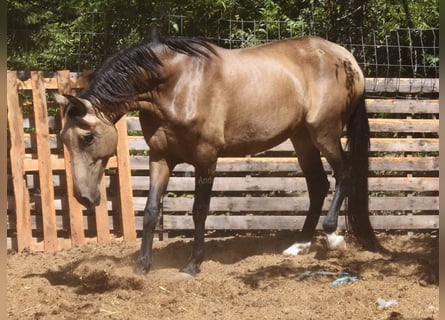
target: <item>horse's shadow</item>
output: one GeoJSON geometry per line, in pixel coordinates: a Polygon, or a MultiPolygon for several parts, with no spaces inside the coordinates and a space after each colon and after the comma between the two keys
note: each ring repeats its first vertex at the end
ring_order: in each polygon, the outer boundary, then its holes
{"type": "MultiPolygon", "coordinates": [[[[296,237],[289,233],[284,232],[272,235],[252,236],[246,236],[223,238],[207,239],[205,245],[205,261],[211,260],[223,264],[234,264],[252,256],[266,254],[279,254],[294,242],[296,237]]],[[[152,270],[167,268],[180,268],[187,260],[191,252],[192,247],[192,243],[188,241],[175,241],[160,249],[154,249],[152,270]]],[[[138,251],[134,256],[134,261],[137,257],[138,251]]]]}
{"type": "MultiPolygon", "coordinates": [[[[315,252],[313,263],[305,267],[297,267],[286,259],[280,264],[272,266],[261,266],[256,270],[252,270],[241,277],[243,281],[253,287],[257,286],[261,278],[284,277],[295,277],[301,273],[309,271],[326,271],[331,272],[344,271],[359,275],[366,273],[374,274],[378,277],[400,276],[402,269],[406,275],[425,285],[438,285],[439,278],[438,257],[439,247],[436,240],[432,238],[427,238],[407,240],[398,249],[389,249],[386,253],[372,255],[364,261],[359,255],[346,259],[341,258],[343,253],[338,253],[327,250],[324,240],[319,238],[312,243],[311,252],[315,252]],[[321,270],[321,265],[329,265],[329,270],[321,270]],[[323,261],[328,261],[327,263],[319,264],[323,261]],[[406,271],[408,266],[410,271],[406,271]]],[[[265,254],[279,254],[295,241],[295,233],[287,232],[281,232],[271,235],[234,237],[221,239],[208,239],[205,245],[206,251],[205,261],[213,261],[223,264],[235,264],[249,257],[265,254]]],[[[184,241],[175,241],[162,248],[154,250],[152,270],[171,268],[179,269],[186,262],[192,247],[192,243],[184,241]]],[[[347,238],[350,253],[359,252],[363,250],[360,245],[356,243],[352,237],[347,238]]],[[[135,262],[137,258],[138,252],[134,252],[128,261],[135,262]]]]}
{"type": "MultiPolygon", "coordinates": [[[[76,288],[76,294],[100,293],[118,288],[129,289],[141,289],[145,278],[150,276],[149,274],[142,278],[127,272],[133,269],[139,254],[139,249],[133,252],[119,257],[111,255],[82,256],[75,260],[66,264],[53,267],[41,273],[26,274],[23,278],[41,277],[47,279],[52,286],[66,286],[76,288]],[[116,274],[111,276],[104,271],[102,266],[108,263],[116,268],[122,268],[125,274],[121,276],[116,274]],[[85,268],[90,269],[84,273],[85,268]]],[[[284,241],[288,236],[278,236],[244,237],[235,237],[227,239],[209,239],[206,243],[206,260],[212,260],[224,264],[233,264],[251,256],[262,254],[278,253],[286,248],[286,244],[290,244],[292,240],[284,241]]],[[[187,260],[192,248],[192,242],[178,240],[167,244],[160,248],[153,248],[153,260],[151,271],[167,269],[180,269],[187,260]]]]}

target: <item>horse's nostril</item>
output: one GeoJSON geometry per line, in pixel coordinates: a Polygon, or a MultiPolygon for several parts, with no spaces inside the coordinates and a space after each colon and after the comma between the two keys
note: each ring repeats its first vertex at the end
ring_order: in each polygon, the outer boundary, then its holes
{"type": "Polygon", "coordinates": [[[95,199],[94,204],[96,206],[98,206],[99,205],[101,200],[101,196],[100,192],[98,192],[95,199]]]}
{"type": "Polygon", "coordinates": [[[76,196],[77,201],[88,209],[94,208],[95,204],[87,197],[83,196],[76,196]]]}

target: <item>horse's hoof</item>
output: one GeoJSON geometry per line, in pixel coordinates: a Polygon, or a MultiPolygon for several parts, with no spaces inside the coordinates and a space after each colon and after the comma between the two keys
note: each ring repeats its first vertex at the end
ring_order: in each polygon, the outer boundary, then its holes
{"type": "Polygon", "coordinates": [[[189,263],[178,271],[181,273],[182,273],[190,275],[191,277],[195,277],[199,270],[198,266],[194,263],[189,263]]]}
{"type": "Polygon", "coordinates": [[[137,262],[135,266],[134,271],[137,274],[142,275],[147,274],[150,270],[151,264],[146,264],[141,262],[137,262]]]}
{"type": "Polygon", "coordinates": [[[185,272],[180,271],[174,276],[173,280],[178,281],[184,281],[193,280],[195,278],[194,276],[190,274],[185,272]]]}
{"type": "Polygon", "coordinates": [[[311,244],[311,242],[305,242],[303,243],[296,243],[291,246],[285,250],[283,251],[283,255],[290,256],[295,256],[299,255],[306,254],[309,252],[311,244]]]}
{"type": "Polygon", "coordinates": [[[326,234],[326,240],[327,246],[329,250],[342,250],[346,249],[346,243],[343,236],[339,235],[338,236],[335,232],[331,232],[333,233],[326,234]]]}

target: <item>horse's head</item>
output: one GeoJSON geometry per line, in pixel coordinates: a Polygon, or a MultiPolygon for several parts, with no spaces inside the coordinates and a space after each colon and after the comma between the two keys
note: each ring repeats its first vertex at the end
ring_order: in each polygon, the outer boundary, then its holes
{"type": "Polygon", "coordinates": [[[55,94],[54,97],[59,104],[65,107],[65,123],[61,135],[64,143],[68,149],[70,154],[73,179],[74,194],[77,200],[83,205],[88,208],[92,208],[100,203],[100,197],[99,184],[108,160],[116,152],[117,140],[117,131],[113,124],[105,119],[93,106],[89,100],[83,99],[68,95],[61,95],[55,94]]]}

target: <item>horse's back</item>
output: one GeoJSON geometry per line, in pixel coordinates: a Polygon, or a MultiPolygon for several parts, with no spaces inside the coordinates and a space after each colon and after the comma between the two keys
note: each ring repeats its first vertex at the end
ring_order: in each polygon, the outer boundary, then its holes
{"type": "Polygon", "coordinates": [[[219,106],[225,109],[224,143],[223,154],[227,155],[258,152],[282,142],[307,122],[309,116],[320,113],[341,116],[348,108],[348,97],[359,96],[360,88],[363,84],[361,71],[352,55],[345,49],[333,43],[318,37],[303,37],[278,41],[250,48],[231,50],[224,50],[220,53],[221,65],[221,72],[215,93],[219,106]],[[328,107],[322,109],[321,101],[328,107]],[[354,79],[350,79],[351,74],[354,79]]]}
{"type": "Polygon", "coordinates": [[[353,111],[363,95],[365,86],[363,73],[354,56],[345,48],[337,44],[316,36],[307,36],[294,38],[273,42],[256,48],[264,51],[263,54],[280,63],[297,78],[300,84],[294,94],[303,97],[299,100],[304,102],[305,121],[311,121],[314,114],[327,113],[333,116],[342,114],[344,122],[353,111]]]}
{"type": "Polygon", "coordinates": [[[225,79],[230,83],[237,80],[237,87],[256,94],[259,99],[268,94],[264,87],[273,87],[277,84],[284,89],[291,89],[294,95],[299,95],[304,99],[310,97],[312,91],[320,92],[324,88],[331,87],[334,92],[337,87],[350,89],[351,85],[356,92],[361,93],[364,89],[364,80],[362,72],[353,55],[344,47],[319,37],[313,36],[302,37],[280,40],[254,47],[232,50],[223,49],[221,56],[221,68],[225,79]]]}

